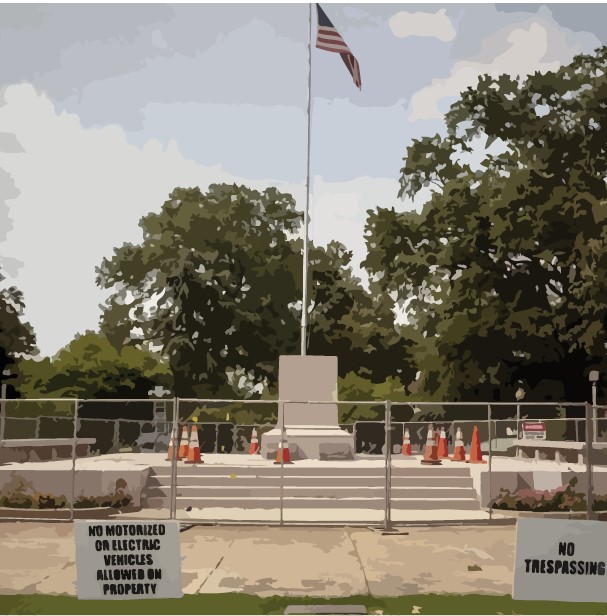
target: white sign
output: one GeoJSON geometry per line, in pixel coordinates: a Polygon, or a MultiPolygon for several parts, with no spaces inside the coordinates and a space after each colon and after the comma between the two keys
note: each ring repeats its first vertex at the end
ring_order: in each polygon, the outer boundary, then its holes
{"type": "Polygon", "coordinates": [[[607,526],[604,522],[586,521],[519,518],[517,526],[514,586],[513,598],[519,600],[549,600],[577,602],[607,602],[607,577],[606,573],[607,553],[607,526]]]}
{"type": "Polygon", "coordinates": [[[182,596],[179,523],[175,521],[92,522],[86,521],[76,521],[75,527],[77,578],[77,594],[79,599],[124,599],[177,598],[182,596]]]}

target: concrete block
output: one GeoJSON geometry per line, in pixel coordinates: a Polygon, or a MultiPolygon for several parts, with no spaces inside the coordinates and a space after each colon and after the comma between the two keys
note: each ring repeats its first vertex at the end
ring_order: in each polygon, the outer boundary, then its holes
{"type": "Polygon", "coordinates": [[[318,447],[319,449],[319,460],[349,460],[354,459],[353,444],[345,439],[331,442],[321,442],[318,447]]]}

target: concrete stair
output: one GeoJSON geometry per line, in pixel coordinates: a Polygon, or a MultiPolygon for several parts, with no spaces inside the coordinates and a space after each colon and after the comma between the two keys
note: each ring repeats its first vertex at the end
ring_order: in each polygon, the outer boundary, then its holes
{"type": "MultiPolygon", "coordinates": [[[[353,464],[340,466],[327,464],[327,467],[284,466],[282,479],[280,466],[237,466],[215,465],[186,466],[178,464],[176,509],[181,510],[191,507],[195,509],[213,508],[278,509],[282,492],[285,509],[338,508],[383,510],[385,505],[385,470],[382,466],[366,467],[353,464]]],[[[428,510],[443,509],[478,511],[480,506],[469,468],[465,466],[394,467],[392,471],[390,500],[393,510],[428,510]]],[[[164,508],[170,506],[170,466],[154,467],[143,494],[147,507],[164,508]]]]}

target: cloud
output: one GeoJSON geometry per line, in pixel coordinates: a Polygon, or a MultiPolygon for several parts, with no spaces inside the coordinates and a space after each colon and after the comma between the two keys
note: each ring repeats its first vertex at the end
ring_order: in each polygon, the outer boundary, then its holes
{"type": "Polygon", "coordinates": [[[435,13],[420,12],[410,13],[405,11],[401,11],[392,16],[389,21],[389,25],[392,32],[396,37],[403,38],[411,36],[428,37],[436,38],[444,42],[452,41],[456,37],[456,32],[450,19],[446,14],[446,9],[441,9],[435,13]]]}
{"type": "MultiPolygon", "coordinates": [[[[12,231],[0,244],[6,271],[24,293],[27,317],[37,332],[39,347],[44,354],[53,354],[77,333],[97,326],[101,305],[107,294],[95,287],[95,269],[104,257],[110,257],[115,246],[141,241],[140,218],[151,211],[157,210],[175,186],[200,186],[204,191],[210,183],[237,182],[262,190],[271,185],[294,196],[299,206],[303,208],[305,191],[303,184],[264,179],[252,180],[234,175],[219,166],[204,166],[185,158],[173,140],[164,148],[158,140],[151,140],[140,147],[130,144],[123,129],[117,126],[84,128],[78,115],[57,112],[47,94],[39,91],[29,84],[9,86],[0,96],[0,132],[11,135],[5,142],[20,145],[0,152],[0,167],[11,180],[6,182],[4,195],[12,221],[12,231]]],[[[378,178],[358,178],[350,182],[329,183],[318,177],[313,185],[311,212],[311,237],[315,243],[325,244],[335,238],[355,251],[354,264],[356,268],[364,256],[363,229],[367,210],[378,205],[407,207],[396,198],[397,181],[378,178]]]]}
{"type": "Polygon", "coordinates": [[[310,223],[311,235],[315,243],[325,245],[332,240],[340,241],[353,251],[352,267],[357,275],[365,277],[359,265],[366,256],[366,247],[363,234],[367,211],[382,207],[394,207],[400,211],[412,208],[411,204],[405,203],[397,198],[399,186],[397,179],[360,177],[350,181],[338,182],[327,182],[318,175],[314,182],[313,200],[310,212],[310,223]]]}
{"type": "Polygon", "coordinates": [[[537,71],[543,73],[553,70],[570,61],[576,53],[581,52],[580,45],[572,41],[568,43],[563,32],[549,22],[535,18],[518,25],[499,30],[483,41],[483,51],[475,60],[462,60],[455,63],[447,77],[434,79],[430,85],[415,93],[411,100],[411,113],[408,121],[413,122],[423,119],[441,119],[445,110],[440,107],[445,105],[467,88],[475,86],[480,76],[486,74],[496,77],[502,74],[507,74],[524,77],[537,71]]]}

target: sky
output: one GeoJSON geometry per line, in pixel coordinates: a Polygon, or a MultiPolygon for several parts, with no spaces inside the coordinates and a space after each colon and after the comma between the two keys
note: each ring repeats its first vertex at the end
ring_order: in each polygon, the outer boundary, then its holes
{"type": "MultiPolygon", "coordinates": [[[[26,316],[36,331],[40,352],[50,356],[86,329],[96,329],[106,293],[95,286],[95,269],[118,245],[142,240],[138,221],[150,211],[158,210],[173,188],[232,181],[260,189],[271,185],[294,195],[301,210],[305,202],[309,4],[0,4],[0,152],[0,268],[8,278],[1,284],[18,286],[24,293],[26,316]]],[[[325,11],[359,61],[363,88],[357,90],[339,55],[312,48],[312,86],[310,238],[319,245],[338,239],[353,251],[355,272],[365,256],[364,227],[367,210],[392,206],[401,212],[421,205],[397,198],[399,170],[407,147],[414,139],[444,131],[443,114],[465,88],[474,86],[480,74],[521,75],[552,70],[607,42],[607,6],[596,4],[322,4],[325,11]]]]}

